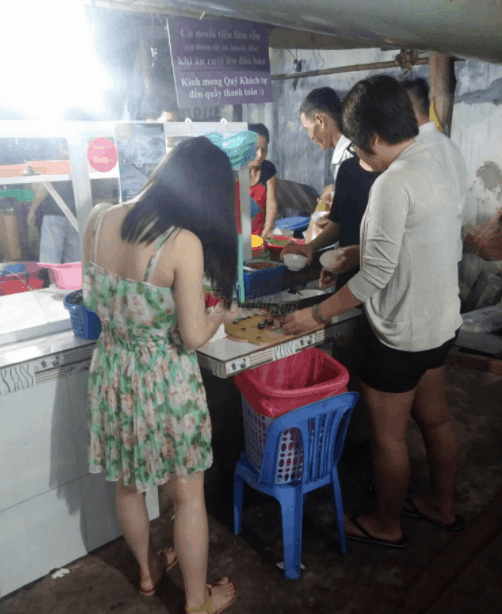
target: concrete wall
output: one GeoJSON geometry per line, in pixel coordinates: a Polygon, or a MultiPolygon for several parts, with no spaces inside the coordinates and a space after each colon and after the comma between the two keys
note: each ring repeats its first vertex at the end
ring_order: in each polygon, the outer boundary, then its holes
{"type": "MultiPolygon", "coordinates": [[[[457,88],[453,119],[452,139],[460,146],[468,168],[469,196],[463,224],[480,224],[488,221],[502,205],[502,66],[469,61],[456,63],[457,88]]],[[[329,162],[333,151],[323,152],[310,140],[300,121],[298,113],[301,102],[312,89],[323,86],[331,86],[343,97],[358,80],[382,72],[403,79],[401,68],[347,73],[299,79],[297,83],[291,80],[274,81],[274,102],[260,105],[243,105],[243,121],[264,122],[272,133],[268,158],[276,164],[279,177],[310,185],[320,191],[330,181],[329,162]]],[[[270,49],[271,74],[294,72],[294,55],[303,60],[303,71],[357,64],[393,60],[397,51],[383,52],[377,49],[367,49],[328,51],[291,51],[270,49]]],[[[471,287],[481,270],[502,271],[502,262],[486,262],[473,255],[465,255],[463,282],[471,287]]],[[[429,66],[417,66],[408,76],[429,77],[429,66]]]]}
{"type": "MultiPolygon", "coordinates": [[[[468,171],[468,199],[463,221],[466,226],[483,224],[489,221],[502,206],[502,67],[484,63],[470,62],[456,64],[457,87],[452,126],[452,138],[460,147],[465,158],[468,171]]],[[[468,287],[472,285],[481,271],[498,272],[502,271],[502,261],[487,262],[471,254],[464,254],[463,281],[468,287]]]]}
{"type": "MultiPolygon", "coordinates": [[[[274,102],[260,105],[243,105],[243,121],[261,121],[266,124],[271,132],[271,141],[268,158],[276,164],[280,178],[291,180],[310,185],[320,192],[324,186],[332,181],[329,171],[329,161],[333,151],[323,152],[319,147],[309,140],[306,130],[302,127],[299,116],[299,108],[306,95],[314,88],[328,86],[334,89],[343,97],[357,81],[374,73],[368,71],[302,78],[295,84],[295,80],[274,81],[274,102]]],[[[365,49],[326,51],[282,50],[270,49],[271,74],[278,74],[295,72],[293,53],[299,59],[303,59],[302,70],[307,71],[325,68],[392,60],[398,52],[383,52],[377,49],[365,49]]],[[[428,67],[420,66],[413,74],[428,75],[428,67]]],[[[401,72],[397,67],[387,73],[398,76],[401,72]]]]}

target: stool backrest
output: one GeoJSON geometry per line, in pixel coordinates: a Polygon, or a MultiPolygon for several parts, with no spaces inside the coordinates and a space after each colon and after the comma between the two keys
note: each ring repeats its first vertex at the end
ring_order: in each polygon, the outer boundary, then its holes
{"type": "Polygon", "coordinates": [[[285,414],[274,421],[268,430],[259,481],[270,486],[274,484],[282,434],[285,430],[293,428],[299,429],[303,448],[303,469],[301,475],[301,479],[304,485],[320,482],[324,482],[331,477],[332,470],[340,458],[351,412],[357,401],[359,396],[357,392],[346,392],[305,406],[285,414]]]}

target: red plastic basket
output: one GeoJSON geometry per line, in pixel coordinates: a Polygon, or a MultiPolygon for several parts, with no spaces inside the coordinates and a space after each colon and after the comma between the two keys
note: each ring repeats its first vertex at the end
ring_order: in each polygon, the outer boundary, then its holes
{"type": "Polygon", "coordinates": [[[262,415],[272,417],[278,417],[289,411],[346,391],[346,387],[349,380],[349,374],[346,368],[331,357],[316,348],[309,348],[297,354],[257,368],[247,371],[235,376],[235,382],[243,395],[256,412],[262,415]]]}
{"type": "Polygon", "coordinates": [[[278,257],[288,242],[293,241],[300,245],[305,245],[305,241],[301,239],[296,239],[296,238],[274,235],[273,239],[274,243],[270,243],[270,240],[265,240],[264,243],[268,251],[270,251],[273,256],[278,257]],[[276,244],[279,243],[279,245],[276,244]]]}
{"type": "Polygon", "coordinates": [[[43,285],[43,280],[36,278],[29,278],[26,280],[18,278],[13,278],[5,277],[0,279],[0,295],[10,295],[33,290],[40,289],[43,285]]]}

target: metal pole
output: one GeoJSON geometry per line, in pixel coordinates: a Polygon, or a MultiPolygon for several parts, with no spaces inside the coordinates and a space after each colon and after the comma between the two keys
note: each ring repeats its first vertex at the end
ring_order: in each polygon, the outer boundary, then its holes
{"type": "MultiPolygon", "coordinates": [[[[278,80],[295,79],[325,75],[359,71],[392,68],[396,68],[400,66],[394,61],[381,62],[364,64],[359,64],[335,68],[321,69],[304,72],[297,72],[274,75],[270,76],[272,80],[278,80]]],[[[429,58],[420,58],[414,65],[425,65],[429,64],[429,58]]]]}

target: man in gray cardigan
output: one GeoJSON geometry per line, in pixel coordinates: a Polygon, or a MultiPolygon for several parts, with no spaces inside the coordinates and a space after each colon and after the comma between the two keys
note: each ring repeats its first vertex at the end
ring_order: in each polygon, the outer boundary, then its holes
{"type": "Polygon", "coordinates": [[[286,318],[282,328],[293,335],[307,331],[362,303],[371,326],[365,346],[366,361],[361,374],[361,389],[370,419],[377,502],[375,513],[354,515],[347,520],[346,535],[353,540],[398,549],[407,547],[410,539],[402,532],[401,515],[406,514],[451,531],[461,530],[465,523],[452,510],[459,460],[458,439],[448,413],[444,385],[444,364],[462,323],[458,290],[457,253],[457,203],[454,182],[447,168],[438,162],[426,146],[416,141],[418,125],[402,85],[390,76],[380,75],[358,82],[347,95],[342,112],[342,130],[352,140],[356,155],[374,170],[382,173],[373,184],[367,208],[361,224],[361,244],[351,250],[361,269],[343,288],[319,305],[298,311],[286,318]],[[410,416],[417,422],[425,442],[432,488],[422,497],[406,497],[410,468],[405,435],[410,416]]]}

